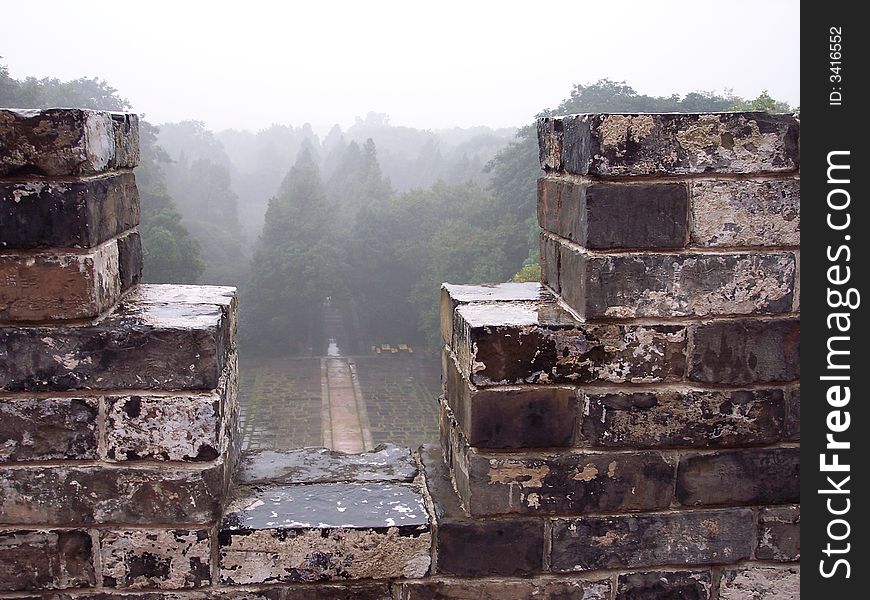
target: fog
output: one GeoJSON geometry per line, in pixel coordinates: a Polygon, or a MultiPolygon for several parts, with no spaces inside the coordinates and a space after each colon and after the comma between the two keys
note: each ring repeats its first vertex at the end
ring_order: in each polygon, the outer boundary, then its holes
{"type": "Polygon", "coordinates": [[[799,106],[799,1],[664,2],[624,1],[476,2],[445,0],[439,2],[377,1],[293,2],[163,1],[128,3],[112,1],[64,2],[60,1],[3,2],[3,30],[0,50],[13,76],[102,77],[119,89],[138,111],[156,123],[198,119],[212,129],[262,129],[274,123],[311,123],[317,133],[324,135],[333,124],[352,125],[356,116],[372,111],[389,114],[393,124],[427,128],[480,125],[515,127],[564,96],[573,84],[604,78],[627,82],[651,96],[730,88],[739,96],[754,97],[765,88],[774,97],[799,106]]]}
{"type": "Polygon", "coordinates": [[[536,282],[540,275],[535,197],[538,162],[534,115],[580,112],[691,112],[744,110],[791,111],[799,106],[799,2],[498,2],[233,2],[37,2],[4,4],[0,59],[0,106],[32,108],[62,106],[133,111],[141,115],[141,163],[135,172],[140,193],[145,282],[235,285],[239,294],[239,350],[246,447],[319,446],[323,360],[354,377],[355,404],[371,407],[373,440],[414,446],[436,440],[440,365],[439,292],[440,283],[536,282]],[[277,413],[296,416],[275,421],[277,413]]]}

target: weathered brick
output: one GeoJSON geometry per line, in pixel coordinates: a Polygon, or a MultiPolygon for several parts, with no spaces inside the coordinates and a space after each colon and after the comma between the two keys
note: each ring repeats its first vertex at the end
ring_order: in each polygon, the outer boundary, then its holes
{"type": "Polygon", "coordinates": [[[619,575],[617,585],[616,600],[709,600],[711,596],[712,584],[712,577],[710,571],[654,571],[619,575]]]}
{"type": "Polygon", "coordinates": [[[511,448],[566,447],[572,445],[577,419],[578,399],[574,388],[549,386],[541,387],[476,388],[468,383],[459,371],[450,352],[446,348],[442,353],[442,375],[446,382],[445,397],[471,446],[485,448],[511,448]]]}
{"type": "Polygon", "coordinates": [[[562,170],[573,174],[611,177],[658,174],[736,173],[741,174],[794,171],[799,168],[799,121],[790,115],[775,115],[759,112],[688,114],[582,114],[538,119],[539,158],[545,171],[562,170]]]}
{"type": "Polygon", "coordinates": [[[472,304],[459,307],[456,311],[454,326],[455,352],[460,370],[475,386],[512,385],[526,383],[586,383],[591,382],[634,383],[682,380],[685,368],[686,330],[682,325],[628,325],[585,323],[579,321],[558,305],[546,303],[536,304],[506,302],[492,305],[472,304]]]}
{"type": "Polygon", "coordinates": [[[11,321],[34,321],[94,318],[112,307],[120,297],[119,264],[117,244],[109,243],[82,253],[60,252],[56,253],[22,254],[15,253],[0,255],[0,320],[11,321]]]}
{"type": "Polygon", "coordinates": [[[563,300],[582,317],[590,319],[601,318],[669,317],[782,313],[792,311],[795,275],[794,255],[790,252],[729,254],[620,254],[600,255],[583,252],[563,245],[560,251],[560,270],[559,277],[563,300]]]}
{"type": "Polygon", "coordinates": [[[661,390],[603,393],[589,393],[585,394],[581,432],[583,441],[595,446],[616,447],[721,447],[745,445],[770,444],[781,440],[785,411],[783,391],[779,389],[756,390],[735,391],[715,390],[661,390]]]}
{"type": "Polygon", "coordinates": [[[226,588],[214,591],[209,595],[209,600],[399,600],[391,595],[389,585],[385,583],[375,582],[355,582],[342,585],[328,584],[304,584],[296,583],[291,586],[261,588],[256,590],[246,589],[238,590],[231,588],[226,588]]]}
{"type": "Polygon", "coordinates": [[[429,579],[415,582],[403,582],[398,586],[401,600],[525,600],[532,598],[539,600],[565,600],[569,599],[596,600],[611,600],[611,582],[607,579],[592,580],[570,579],[534,578],[533,579],[513,580],[500,579],[494,580],[481,579],[465,580],[460,579],[444,580],[429,579]]]}
{"type": "Polygon", "coordinates": [[[720,585],[719,600],[795,600],[800,598],[800,570],[799,566],[787,567],[775,567],[753,566],[723,572],[720,585]]]}
{"type": "Polygon", "coordinates": [[[541,279],[542,283],[549,287],[555,294],[561,294],[561,283],[559,277],[561,266],[561,244],[554,238],[541,231],[539,244],[540,250],[540,259],[541,279]]]}
{"type": "Polygon", "coordinates": [[[129,289],[140,282],[142,277],[143,261],[143,254],[140,235],[137,231],[132,231],[118,238],[119,270],[119,275],[122,292],[129,289]]]}
{"type": "Polygon", "coordinates": [[[787,441],[800,441],[800,386],[786,393],[787,402],[786,437],[787,441]]]}
{"type": "Polygon", "coordinates": [[[752,549],[753,512],[749,509],[733,509],[671,513],[586,517],[570,520],[557,520],[553,524],[551,569],[556,572],[580,571],[613,568],[642,568],[674,564],[695,565],[732,563],[750,557],[752,549]]]}
{"type": "Polygon", "coordinates": [[[104,390],[145,389],[181,390],[188,389],[214,389],[217,385],[231,347],[234,324],[234,299],[225,297],[222,291],[230,288],[212,288],[212,303],[188,303],[175,301],[175,286],[148,286],[160,289],[148,291],[149,296],[130,296],[116,306],[108,316],[91,325],[51,327],[0,327],[0,389],[7,391],[24,391],[94,389],[104,390]],[[161,301],[161,290],[166,290],[165,301],[161,301]]]}
{"type": "Polygon", "coordinates": [[[440,314],[441,333],[444,341],[449,345],[453,343],[453,327],[454,311],[458,306],[471,303],[512,302],[528,302],[547,301],[554,302],[555,298],[539,283],[531,282],[518,283],[511,282],[488,285],[460,285],[443,283],[441,287],[440,314]]]}
{"type": "Polygon", "coordinates": [[[543,571],[544,541],[544,525],[542,520],[533,518],[513,518],[509,520],[476,520],[466,516],[451,482],[449,473],[441,455],[440,448],[432,445],[422,446],[420,453],[426,484],[434,509],[436,539],[435,546],[437,554],[436,563],[438,573],[474,577],[490,575],[520,576],[543,571]]]}
{"type": "Polygon", "coordinates": [[[381,483],[335,483],[255,488],[239,494],[226,510],[219,531],[220,561],[220,583],[225,584],[250,584],[276,582],[305,582],[350,579],[381,579],[425,576],[430,566],[431,538],[428,515],[418,488],[403,484],[381,483]]]}
{"type": "Polygon", "coordinates": [[[542,178],[538,182],[538,220],[542,228],[590,249],[654,248],[683,248],[686,244],[688,233],[688,187],[681,183],[629,184],[599,183],[576,183],[560,179],[542,178]]]}
{"type": "Polygon", "coordinates": [[[715,453],[681,457],[677,473],[676,498],[682,505],[704,505],[735,504],[750,505],[792,503],[799,502],[800,448],[773,448],[724,451],[715,453]]]}
{"type": "Polygon", "coordinates": [[[134,115],[115,115],[108,112],[77,109],[20,110],[1,109],[0,117],[0,177],[12,177],[33,175],[50,176],[71,176],[95,174],[118,167],[135,167],[138,161],[138,118],[134,115]]]}
{"type": "Polygon", "coordinates": [[[692,333],[693,349],[689,359],[688,377],[693,380],[708,383],[741,385],[755,383],[795,381],[800,378],[800,360],[799,356],[800,324],[796,319],[766,321],[732,320],[697,325],[692,333]]]}
{"type": "Polygon", "coordinates": [[[467,509],[474,515],[512,514],[569,515],[600,511],[620,511],[653,510],[667,507],[671,503],[674,466],[657,452],[588,454],[584,453],[526,453],[522,455],[485,454],[466,448],[454,448],[454,455],[464,456],[457,463],[460,469],[467,463],[467,483],[454,472],[457,488],[467,509]]]}
{"type": "Polygon", "coordinates": [[[133,173],[128,172],[78,181],[66,181],[0,182],[0,245],[1,249],[94,247],[138,225],[140,217],[139,195],[133,173]]]}
{"type": "Polygon", "coordinates": [[[760,560],[789,561],[800,561],[800,505],[772,507],[762,508],[759,513],[758,522],[757,543],[755,557],[760,560]]]}
{"type": "Polygon", "coordinates": [[[107,587],[138,589],[144,588],[173,589],[200,587],[211,584],[209,533],[207,529],[175,529],[171,530],[148,529],[144,530],[113,530],[100,532],[100,547],[102,567],[102,584],[107,587]]]}
{"type": "Polygon", "coordinates": [[[96,398],[42,398],[28,395],[15,398],[0,398],[0,461],[31,461],[65,459],[80,459],[85,460],[97,458],[97,425],[98,403],[96,398]]]}
{"type": "Polygon", "coordinates": [[[758,181],[744,180],[695,181],[691,183],[692,221],[691,242],[699,246],[796,246],[800,244],[800,182],[796,179],[758,181]]]}
{"type": "Polygon", "coordinates": [[[223,404],[221,396],[216,392],[208,394],[149,395],[141,394],[122,396],[110,396],[106,398],[106,451],[108,459],[118,461],[144,459],[176,461],[206,461],[215,459],[220,451],[220,432],[223,404]]]}
{"type": "Polygon", "coordinates": [[[25,531],[0,531],[0,591],[36,590],[45,589],[76,588],[93,586],[95,582],[92,552],[92,542],[88,532],[81,530],[71,530],[57,531],[53,530],[25,531]]]}
{"type": "Polygon", "coordinates": [[[220,511],[224,487],[225,464],[220,461],[193,467],[134,467],[110,468],[105,465],[11,468],[7,466],[0,467],[0,525],[23,524],[88,525],[96,523],[165,524],[198,522],[203,523],[216,519],[220,511]]]}

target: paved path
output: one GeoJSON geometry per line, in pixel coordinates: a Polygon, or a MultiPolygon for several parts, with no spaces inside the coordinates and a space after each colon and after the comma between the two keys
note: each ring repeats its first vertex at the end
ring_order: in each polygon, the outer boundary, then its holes
{"type": "Polygon", "coordinates": [[[338,356],[323,357],[321,366],[323,398],[322,420],[323,440],[325,447],[344,452],[359,453],[373,448],[372,438],[369,426],[365,402],[360,392],[354,365],[346,358],[338,356]]]}

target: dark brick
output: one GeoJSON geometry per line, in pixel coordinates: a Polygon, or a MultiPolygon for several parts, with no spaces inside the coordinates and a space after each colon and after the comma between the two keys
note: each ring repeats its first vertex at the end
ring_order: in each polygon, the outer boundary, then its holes
{"type": "Polygon", "coordinates": [[[430,445],[421,447],[421,457],[427,488],[433,503],[436,523],[437,573],[474,577],[490,575],[520,576],[543,571],[544,528],[542,520],[531,518],[516,518],[508,520],[474,520],[466,516],[451,482],[450,475],[441,455],[440,447],[430,445]]]}
{"type": "Polygon", "coordinates": [[[800,505],[772,507],[762,508],[759,513],[758,521],[757,544],[755,557],[760,560],[787,561],[800,561],[800,505]]]}
{"type": "Polygon", "coordinates": [[[695,565],[710,564],[726,564],[749,558],[752,548],[753,513],[749,508],[711,511],[591,517],[555,521],[553,525],[552,555],[551,566],[553,571],[562,572],[617,568],[641,568],[675,564],[695,565]]]}
{"type": "Polygon", "coordinates": [[[799,167],[799,121],[790,115],[773,115],[761,112],[690,114],[584,114],[538,119],[538,134],[540,161],[545,171],[563,170],[573,174],[610,177],[657,174],[748,173],[796,171],[799,167]]]}
{"type": "Polygon", "coordinates": [[[72,176],[96,174],[118,167],[135,167],[138,161],[138,118],[134,115],[122,115],[99,111],[75,109],[19,110],[1,109],[0,114],[0,147],[4,148],[0,156],[0,177],[49,176],[72,176]]]}
{"type": "Polygon", "coordinates": [[[677,254],[627,254],[595,255],[562,246],[560,253],[560,269],[559,277],[563,298],[582,318],[608,318],[663,317],[780,313],[792,311],[795,277],[795,258],[792,252],[717,255],[685,253],[677,254]]]}
{"type": "Polygon", "coordinates": [[[512,302],[555,302],[554,296],[539,283],[531,282],[517,283],[511,282],[497,284],[461,285],[443,283],[441,287],[440,314],[441,331],[444,342],[450,346],[453,342],[453,325],[455,309],[461,305],[472,303],[512,302]]]}
{"type": "Polygon", "coordinates": [[[685,247],[688,233],[688,192],[685,184],[675,183],[641,184],[579,183],[541,177],[538,182],[538,220],[542,228],[591,249],[642,248],[680,248],[685,247]]]}
{"type": "Polygon", "coordinates": [[[88,525],[97,523],[164,524],[214,521],[220,512],[224,486],[224,464],[220,462],[194,469],[168,466],[108,468],[104,466],[64,466],[21,468],[0,467],[0,524],[25,524],[88,525]]]}
{"type": "Polygon", "coordinates": [[[611,600],[611,584],[608,579],[594,580],[535,578],[523,580],[488,580],[484,579],[470,580],[427,580],[397,584],[399,588],[401,600],[527,600],[531,598],[539,600],[611,600]]]}
{"type": "Polygon", "coordinates": [[[671,503],[674,466],[657,452],[601,454],[569,453],[563,454],[529,453],[522,455],[481,454],[472,450],[454,449],[454,453],[465,452],[468,468],[468,483],[466,489],[457,479],[457,487],[465,505],[473,515],[506,514],[569,515],[600,511],[629,511],[663,509],[671,503]]]}
{"type": "Polygon", "coordinates": [[[787,402],[786,435],[786,439],[790,441],[800,441],[800,387],[797,387],[786,394],[787,402]]]}
{"type": "Polygon", "coordinates": [[[800,375],[799,345],[800,339],[800,324],[797,319],[760,321],[743,320],[715,322],[696,326],[693,333],[693,350],[689,359],[689,378],[699,382],[739,385],[770,382],[787,382],[799,379],[800,375]]]}
{"type": "Polygon", "coordinates": [[[442,375],[446,381],[445,396],[466,436],[470,445],[483,448],[511,448],[566,447],[572,445],[577,418],[577,392],[573,388],[553,387],[479,389],[469,385],[456,366],[454,359],[445,348],[443,352],[442,375]]]}
{"type": "Polygon", "coordinates": [[[0,399],[0,446],[0,462],[7,461],[70,459],[97,459],[97,400],[93,398],[39,398],[25,395],[25,397],[0,399]]]}
{"type": "Polygon", "coordinates": [[[627,325],[582,323],[556,304],[500,303],[461,306],[456,311],[454,328],[455,352],[460,370],[475,386],[512,385],[526,383],[586,383],[591,382],[634,383],[682,380],[685,368],[686,330],[682,325],[627,325]]]}
{"type": "Polygon", "coordinates": [[[128,172],[100,178],[69,182],[39,181],[24,183],[0,183],[0,237],[3,249],[69,247],[93,247],[139,224],[139,196],[134,175],[128,172]]]}
{"type": "Polygon", "coordinates": [[[0,591],[32,590],[88,587],[94,585],[95,579],[93,567],[92,544],[89,534],[84,530],[0,531],[0,591]]]}
{"type": "Polygon", "coordinates": [[[540,259],[541,281],[557,294],[561,294],[561,282],[559,279],[559,275],[561,267],[561,244],[557,241],[543,232],[540,233],[540,259]]]}
{"type": "Polygon", "coordinates": [[[133,231],[122,236],[118,239],[119,261],[119,275],[122,292],[140,283],[142,277],[143,261],[143,255],[141,241],[138,231],[133,231]]]}
{"type": "Polygon", "coordinates": [[[637,573],[623,574],[618,576],[616,600],[707,600],[711,599],[712,579],[710,571],[657,571],[637,573]]]}
{"type": "Polygon", "coordinates": [[[784,404],[783,391],[778,389],[733,391],[707,390],[687,390],[641,391],[630,393],[586,393],[581,430],[583,440],[594,446],[619,447],[719,447],[766,444],[780,441],[784,418],[784,404]]]}
{"type": "Polygon", "coordinates": [[[794,503],[799,502],[800,448],[775,448],[738,450],[683,457],[678,465],[676,492],[677,500],[684,505],[748,505],[794,503]]]}
{"type": "MultiPolygon", "coordinates": [[[[129,298],[117,305],[107,317],[92,325],[52,327],[0,327],[0,391],[26,391],[92,389],[159,389],[168,390],[216,388],[231,345],[233,325],[229,308],[222,304],[221,288],[213,288],[213,304],[164,303],[159,301],[160,293],[154,293],[151,300],[145,301],[141,296],[129,298]]],[[[171,295],[174,286],[161,286],[171,295]]]]}

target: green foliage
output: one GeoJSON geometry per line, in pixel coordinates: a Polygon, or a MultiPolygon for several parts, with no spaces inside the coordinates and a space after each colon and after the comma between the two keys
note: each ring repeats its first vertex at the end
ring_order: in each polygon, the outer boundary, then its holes
{"type": "Polygon", "coordinates": [[[340,253],[333,238],[330,216],[318,169],[308,148],[303,148],[279,189],[278,194],[269,201],[264,228],[256,247],[251,265],[251,278],[243,294],[244,342],[254,350],[267,353],[281,353],[305,351],[312,343],[312,324],[318,320],[320,308],[326,298],[343,294],[340,253]]]}

